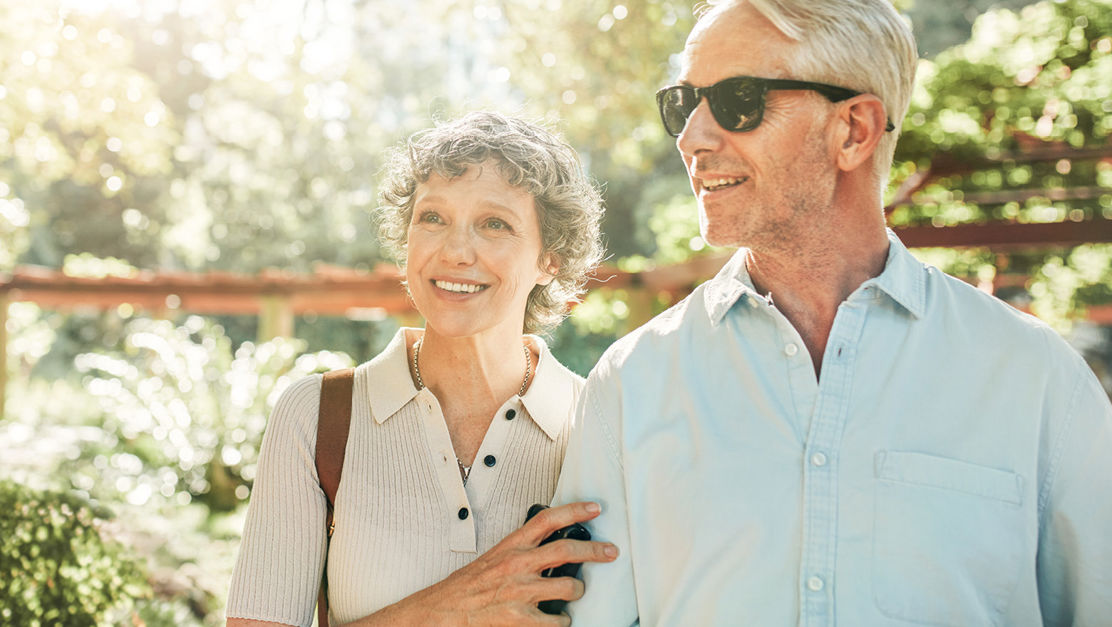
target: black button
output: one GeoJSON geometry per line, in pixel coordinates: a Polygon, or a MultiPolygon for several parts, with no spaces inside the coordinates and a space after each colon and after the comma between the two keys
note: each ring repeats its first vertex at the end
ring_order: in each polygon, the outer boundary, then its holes
{"type": "Polygon", "coordinates": [[[469,513],[468,509],[466,508],[461,508],[458,512],[458,516],[460,520],[464,520],[468,517],[469,513]]]}
{"type": "Polygon", "coordinates": [[[495,466],[496,462],[495,456],[491,455],[487,455],[484,459],[484,463],[487,467],[491,467],[495,466]]]}
{"type": "Polygon", "coordinates": [[[516,416],[516,411],[513,409],[508,409],[505,413],[505,419],[508,420],[513,420],[516,416]]]}

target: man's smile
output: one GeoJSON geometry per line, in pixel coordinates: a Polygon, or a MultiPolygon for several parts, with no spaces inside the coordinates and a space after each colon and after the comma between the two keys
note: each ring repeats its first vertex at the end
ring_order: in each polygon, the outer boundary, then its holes
{"type": "Polygon", "coordinates": [[[726,177],[724,178],[719,178],[699,179],[703,189],[711,192],[716,191],[741,184],[749,180],[749,177],[726,177]]]}

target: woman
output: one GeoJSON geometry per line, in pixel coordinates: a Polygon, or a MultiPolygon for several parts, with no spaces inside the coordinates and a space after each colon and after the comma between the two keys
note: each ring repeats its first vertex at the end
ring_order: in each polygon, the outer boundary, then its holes
{"type": "MultiPolygon", "coordinates": [[[[350,433],[327,563],[332,624],[567,624],[568,617],[543,615],[536,607],[538,600],[579,598],[583,584],[573,579],[541,579],[539,571],[565,562],[612,561],[617,548],[605,543],[566,541],[537,545],[555,529],[597,516],[598,505],[582,503],[546,510],[521,527],[529,505],[550,502],[561,466],[572,412],[583,381],[556,361],[536,333],[557,325],[600,257],[599,224],[602,209],[599,194],[582,173],[575,151],[542,128],[493,113],[476,113],[416,135],[392,159],[379,210],[382,240],[404,266],[409,294],[426,321],[424,329],[401,328],[382,353],[356,370],[350,433]]],[[[259,468],[229,598],[228,625],[250,625],[260,621],[309,626],[324,560],[325,498],[319,486],[313,460],[320,376],[294,383],[276,405],[262,445],[259,468]]]]}

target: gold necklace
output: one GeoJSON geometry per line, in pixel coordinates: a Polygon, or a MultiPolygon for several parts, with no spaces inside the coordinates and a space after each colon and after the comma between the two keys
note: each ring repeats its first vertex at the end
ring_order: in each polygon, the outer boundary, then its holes
{"type": "MultiPolygon", "coordinates": [[[[420,348],[423,338],[419,338],[413,345],[413,365],[414,373],[418,386],[419,390],[426,387],[423,382],[419,368],[418,359],[420,348]]],[[[523,348],[526,360],[526,369],[523,381],[517,396],[523,396],[526,389],[532,373],[531,354],[527,346],[523,344],[523,348]]],[[[463,483],[467,481],[471,470],[471,466],[463,464],[457,456],[457,463],[463,483]]]]}
{"type": "MultiPolygon", "coordinates": [[[[418,386],[418,390],[425,388],[420,371],[418,361],[419,353],[423,338],[419,338],[413,345],[413,367],[415,376],[418,386]]],[[[524,344],[522,345],[526,360],[526,369],[524,379],[518,392],[518,396],[523,396],[527,387],[532,374],[531,354],[527,346],[524,344]]]]}

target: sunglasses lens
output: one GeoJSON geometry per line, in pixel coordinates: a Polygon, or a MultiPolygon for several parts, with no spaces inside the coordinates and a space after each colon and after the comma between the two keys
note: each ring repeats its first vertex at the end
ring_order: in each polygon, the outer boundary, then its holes
{"type": "Polygon", "coordinates": [[[764,93],[763,85],[756,81],[742,78],[724,81],[714,86],[710,99],[711,110],[717,122],[725,129],[737,132],[749,131],[759,125],[763,113],[764,93]]]}
{"type": "Polygon", "coordinates": [[[685,86],[676,86],[661,92],[658,98],[658,102],[663,123],[667,132],[673,136],[680,136],[685,126],[687,120],[698,104],[693,89],[685,86]]]}

